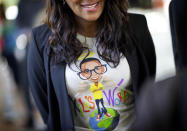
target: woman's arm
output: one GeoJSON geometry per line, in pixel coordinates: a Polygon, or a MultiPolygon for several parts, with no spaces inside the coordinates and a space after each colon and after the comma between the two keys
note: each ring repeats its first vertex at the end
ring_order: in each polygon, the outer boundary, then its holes
{"type": "MultiPolygon", "coordinates": [[[[146,69],[148,70],[149,74],[152,78],[155,78],[156,72],[156,54],[154,44],[148,27],[146,17],[143,15],[139,14],[135,14],[129,13],[130,23],[132,30],[136,39],[136,43],[135,43],[138,48],[139,48],[139,52],[143,59],[142,58],[144,65],[141,66],[145,66],[145,62],[146,64],[146,69]]],[[[140,72],[143,73],[145,72],[140,72]]]]}
{"type": "Polygon", "coordinates": [[[144,52],[146,60],[147,60],[149,72],[150,72],[151,77],[155,78],[156,74],[156,54],[154,45],[149,29],[147,23],[146,17],[144,15],[142,18],[144,24],[144,28],[141,29],[143,29],[142,32],[143,32],[142,35],[142,40],[141,44],[142,44],[141,46],[144,52]]]}
{"type": "Polygon", "coordinates": [[[37,35],[36,37],[34,31],[32,31],[31,36],[30,45],[29,49],[27,65],[28,69],[27,68],[28,72],[29,85],[36,104],[38,108],[45,123],[47,123],[48,119],[48,105],[47,90],[46,77],[42,55],[37,45],[42,43],[37,43],[37,35]]]}

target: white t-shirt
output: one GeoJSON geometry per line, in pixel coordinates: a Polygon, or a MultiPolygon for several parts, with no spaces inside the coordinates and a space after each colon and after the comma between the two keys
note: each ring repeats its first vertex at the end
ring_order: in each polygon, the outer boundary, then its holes
{"type": "Polygon", "coordinates": [[[83,61],[83,59],[87,53],[85,50],[82,54],[78,59],[78,64],[71,64],[71,69],[66,65],[66,83],[69,95],[70,95],[73,102],[72,103],[73,117],[75,126],[75,130],[81,131],[94,130],[106,130],[127,131],[131,126],[134,121],[135,117],[134,110],[134,98],[133,94],[132,89],[131,75],[129,65],[125,57],[122,57],[119,64],[116,68],[111,68],[106,62],[99,58],[95,45],[96,40],[95,38],[85,37],[79,34],[78,33],[77,37],[82,43],[90,49],[90,54],[83,61]]]}

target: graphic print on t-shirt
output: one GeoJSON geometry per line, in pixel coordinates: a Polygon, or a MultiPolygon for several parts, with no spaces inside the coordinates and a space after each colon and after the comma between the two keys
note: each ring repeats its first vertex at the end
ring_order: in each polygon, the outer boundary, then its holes
{"type": "MultiPolygon", "coordinates": [[[[108,124],[108,126],[105,126],[105,128],[112,128],[114,129],[117,125],[119,121],[119,113],[116,111],[110,108],[106,108],[104,104],[103,95],[104,87],[102,83],[100,82],[103,77],[103,75],[107,70],[107,65],[102,65],[99,59],[95,58],[85,58],[87,59],[83,59],[83,60],[80,64],[80,68],[81,72],[78,73],[78,76],[83,80],[87,80],[91,82],[92,82],[91,86],[89,87],[91,92],[92,92],[93,98],[95,102],[97,109],[90,114],[90,118],[89,123],[91,128],[94,129],[101,129],[98,126],[100,122],[100,125],[104,125],[108,124]],[[102,105],[101,107],[99,106],[102,105]]],[[[86,88],[84,87],[79,87],[82,88],[86,88]]],[[[103,128],[104,128],[104,127],[100,127],[103,128]]]]}
{"type": "MultiPolygon", "coordinates": [[[[116,103],[116,98],[114,101],[114,94],[118,87],[123,83],[124,79],[122,78],[117,84],[115,83],[107,76],[105,74],[107,71],[107,64],[102,64],[99,59],[92,57],[92,55],[89,55],[89,56],[81,61],[79,65],[80,70],[77,74],[80,79],[80,85],[77,94],[82,94],[85,92],[90,92],[92,96],[85,96],[85,98],[91,105],[87,103],[83,103],[81,98],[78,99],[78,102],[81,104],[82,108],[82,113],[90,113],[89,117],[89,126],[91,129],[98,130],[110,130],[115,129],[119,122],[120,115],[118,111],[110,107],[105,106],[106,102],[109,102],[106,104],[114,106],[114,104],[120,104],[120,101],[124,93],[124,91],[120,92],[117,94],[119,98],[117,102],[116,103]],[[112,87],[112,90],[106,90],[107,87],[112,87]],[[104,98],[105,96],[105,102],[104,100],[103,96],[104,98]],[[88,110],[91,109],[93,110],[88,110]]],[[[128,97],[128,93],[126,91],[126,98],[128,97]]]]}
{"type": "Polygon", "coordinates": [[[106,131],[104,130],[126,131],[130,128],[135,119],[134,114],[134,97],[132,91],[132,87],[130,67],[126,58],[122,53],[118,67],[113,68],[101,58],[98,54],[96,46],[97,41],[96,38],[85,38],[84,36],[78,35],[77,37],[84,46],[89,48],[90,51],[88,55],[88,50],[83,51],[83,52],[79,57],[77,63],[72,63],[69,67],[67,64],[65,74],[68,93],[71,99],[71,106],[72,112],[75,128],[75,130],[89,130],[89,128],[95,130],[106,131]]]}

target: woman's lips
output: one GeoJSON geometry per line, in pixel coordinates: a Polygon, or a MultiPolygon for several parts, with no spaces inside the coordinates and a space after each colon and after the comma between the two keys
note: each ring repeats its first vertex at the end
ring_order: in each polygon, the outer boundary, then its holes
{"type": "Polygon", "coordinates": [[[97,10],[99,6],[99,2],[95,3],[89,4],[81,4],[82,7],[87,11],[97,11],[97,10]]]}
{"type": "Polygon", "coordinates": [[[96,3],[88,3],[82,4],[80,5],[84,7],[89,6],[87,7],[92,6],[93,6],[97,4],[99,2],[94,2],[96,3]]]}

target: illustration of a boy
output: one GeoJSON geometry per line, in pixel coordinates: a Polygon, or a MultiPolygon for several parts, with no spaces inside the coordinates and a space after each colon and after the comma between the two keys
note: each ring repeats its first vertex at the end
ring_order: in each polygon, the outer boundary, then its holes
{"type": "Polygon", "coordinates": [[[100,82],[103,76],[103,75],[107,70],[107,69],[106,65],[102,65],[98,58],[85,58],[80,64],[80,66],[81,72],[78,73],[79,77],[84,80],[87,80],[92,82],[94,83],[90,86],[90,90],[93,94],[93,97],[97,106],[98,112],[96,121],[100,120],[101,114],[99,103],[101,103],[103,108],[102,107],[102,111],[106,116],[111,117],[111,116],[108,112],[107,114],[107,110],[104,105],[102,90],[104,90],[103,84],[101,83],[100,82]]]}

